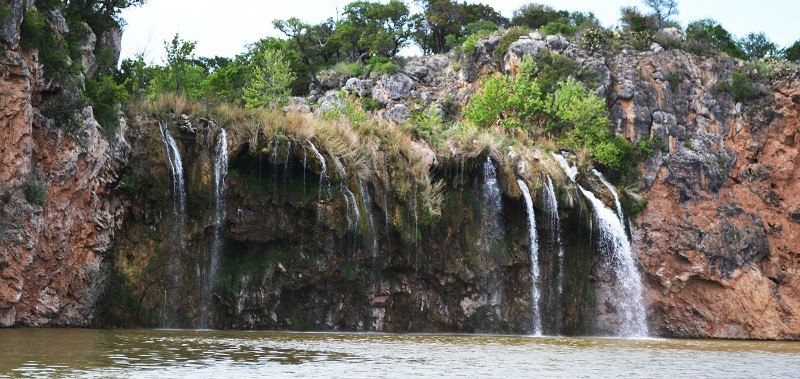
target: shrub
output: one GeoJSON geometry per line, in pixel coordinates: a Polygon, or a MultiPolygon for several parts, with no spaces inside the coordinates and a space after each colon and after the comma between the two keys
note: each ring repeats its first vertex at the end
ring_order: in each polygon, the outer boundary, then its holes
{"type": "Polygon", "coordinates": [[[687,25],[684,47],[687,51],[700,55],[713,51],[719,51],[736,58],[745,59],[746,55],[739,45],[733,39],[730,33],[726,30],[718,23],[712,19],[703,19],[692,22],[687,25]]]}
{"type": "Polygon", "coordinates": [[[362,108],[366,111],[374,111],[382,108],[380,101],[376,99],[370,97],[366,97],[361,99],[361,104],[362,108]]]}
{"type": "Polygon", "coordinates": [[[370,59],[368,66],[368,71],[374,72],[380,75],[393,75],[402,71],[401,66],[395,61],[389,58],[380,56],[370,59]]]}
{"type": "Polygon", "coordinates": [[[725,82],[721,83],[714,88],[716,93],[729,93],[735,101],[740,102],[751,98],[755,95],[756,91],[755,85],[751,79],[744,73],[740,71],[734,71],[730,82],[725,82]]]}
{"type": "Polygon", "coordinates": [[[522,27],[513,27],[508,29],[505,33],[500,39],[493,53],[493,56],[496,62],[502,62],[509,48],[512,43],[517,41],[521,37],[526,35],[531,32],[529,29],[522,27]]]}
{"type": "Polygon", "coordinates": [[[46,203],[48,195],[47,191],[47,187],[45,184],[34,179],[27,179],[22,185],[24,194],[27,201],[37,205],[42,206],[46,203]]]}
{"type": "Polygon", "coordinates": [[[580,43],[582,48],[587,49],[593,52],[597,51],[606,46],[607,46],[609,41],[613,36],[610,31],[602,28],[590,28],[585,30],[581,36],[580,43]]]}
{"type": "Polygon", "coordinates": [[[86,79],[86,94],[93,107],[94,116],[103,129],[107,133],[111,133],[115,131],[119,125],[119,121],[120,103],[126,101],[128,94],[125,90],[124,86],[116,83],[111,75],[105,73],[99,72],[92,78],[86,79]]]}
{"type": "Polygon", "coordinates": [[[39,62],[42,64],[45,78],[49,79],[60,78],[64,76],[70,68],[69,61],[68,50],[64,45],[63,40],[57,36],[47,23],[43,14],[36,9],[30,8],[24,15],[20,31],[20,45],[22,49],[27,50],[35,49],[39,51],[39,62]]]}

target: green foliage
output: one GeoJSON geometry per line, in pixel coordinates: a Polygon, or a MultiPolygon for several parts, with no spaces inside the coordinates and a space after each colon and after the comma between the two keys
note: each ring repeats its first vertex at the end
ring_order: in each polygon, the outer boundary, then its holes
{"type": "Polygon", "coordinates": [[[645,32],[650,33],[657,30],[655,17],[651,15],[646,15],[640,11],[637,7],[626,6],[621,8],[621,16],[620,20],[625,31],[632,32],[645,32]]]}
{"type": "Polygon", "coordinates": [[[498,123],[506,127],[526,127],[538,122],[539,117],[545,110],[548,98],[541,89],[538,82],[530,76],[535,72],[535,66],[530,57],[525,57],[521,65],[519,74],[513,78],[508,76],[495,76],[485,79],[482,83],[483,91],[476,94],[470,99],[465,111],[465,116],[467,120],[479,126],[487,127],[498,123]]]}
{"type": "Polygon", "coordinates": [[[126,58],[121,62],[120,67],[115,74],[115,81],[121,84],[125,91],[134,98],[142,98],[147,92],[148,86],[154,75],[154,68],[146,64],[144,60],[144,55],[142,53],[135,55],[135,59],[126,58]]]}
{"type": "Polygon", "coordinates": [[[361,99],[361,104],[362,108],[366,111],[374,111],[382,108],[381,102],[376,99],[369,97],[365,97],[361,99]]]}
{"type": "Polygon", "coordinates": [[[718,93],[729,93],[735,101],[740,102],[751,98],[755,95],[756,91],[755,85],[748,75],[740,71],[734,71],[730,82],[724,82],[719,84],[714,90],[718,93]]]}
{"type": "Polygon", "coordinates": [[[93,107],[94,116],[103,129],[108,133],[115,131],[119,125],[120,109],[120,103],[127,100],[128,94],[123,85],[116,83],[112,75],[107,74],[103,72],[99,72],[94,77],[86,79],[86,95],[93,107]]]}
{"type": "Polygon", "coordinates": [[[340,62],[334,66],[331,70],[336,73],[342,75],[346,75],[352,77],[361,77],[366,73],[366,68],[357,62],[340,62]]]}
{"type": "Polygon", "coordinates": [[[605,102],[597,96],[584,90],[580,83],[571,78],[559,84],[554,96],[552,107],[552,112],[564,126],[568,130],[561,139],[562,144],[571,148],[579,148],[584,147],[589,149],[593,158],[599,163],[613,170],[621,168],[623,159],[631,149],[629,143],[620,137],[613,137],[609,131],[610,121],[607,116],[605,102]]]}
{"type": "Polygon", "coordinates": [[[756,33],[751,32],[740,41],[740,45],[746,56],[751,60],[764,58],[768,56],[773,56],[777,54],[778,48],[776,44],[770,41],[766,35],[762,32],[756,33]]]}
{"type": "Polygon", "coordinates": [[[20,31],[20,45],[22,49],[27,50],[35,49],[39,51],[39,61],[43,67],[45,78],[50,79],[59,78],[63,78],[70,70],[68,51],[62,39],[58,37],[46,21],[44,15],[34,8],[30,8],[24,15],[20,31]]]}
{"type": "Polygon", "coordinates": [[[567,25],[570,14],[564,10],[557,11],[549,6],[535,3],[531,3],[514,10],[511,25],[525,27],[535,30],[540,28],[550,23],[559,22],[567,25]]]}
{"type": "Polygon", "coordinates": [[[462,45],[462,51],[469,56],[475,56],[477,52],[477,42],[486,37],[490,35],[494,31],[487,29],[483,30],[480,30],[467,36],[464,41],[462,45]]]}
{"type": "Polygon", "coordinates": [[[243,89],[243,99],[246,108],[269,106],[276,106],[284,104],[290,94],[289,86],[295,77],[290,68],[289,63],[285,60],[282,52],[277,50],[267,49],[254,57],[249,68],[250,74],[243,89]]]}
{"type": "Polygon", "coordinates": [[[509,47],[512,43],[517,41],[521,37],[526,35],[530,33],[529,29],[522,27],[513,27],[509,28],[501,38],[494,50],[493,55],[496,62],[502,62],[505,56],[508,51],[509,47]]]}
{"type": "Polygon", "coordinates": [[[476,28],[482,28],[474,23],[491,22],[499,28],[507,27],[510,22],[490,6],[482,4],[470,4],[466,2],[459,2],[452,0],[419,0],[422,9],[422,13],[411,16],[411,21],[414,29],[411,38],[421,49],[426,54],[435,54],[444,53],[455,47],[462,45],[468,35],[476,33],[476,28]]]}
{"type": "Polygon", "coordinates": [[[346,280],[348,281],[352,281],[356,279],[357,277],[358,272],[357,270],[357,266],[353,263],[348,262],[343,265],[342,273],[342,277],[346,280]]]}
{"type": "Polygon", "coordinates": [[[13,11],[9,5],[5,4],[0,4],[0,24],[1,24],[5,25],[8,21],[13,15],[13,11]]]}
{"type": "Polygon", "coordinates": [[[342,47],[349,50],[350,55],[358,60],[363,53],[369,56],[381,56],[390,58],[395,57],[402,48],[408,44],[412,32],[410,12],[408,6],[400,0],[389,0],[387,4],[365,1],[354,1],[345,6],[343,12],[344,19],[337,25],[333,37],[342,42],[342,47]]]}
{"type": "Polygon", "coordinates": [[[733,57],[742,59],[746,58],[746,54],[736,42],[728,31],[724,29],[721,25],[712,19],[702,19],[688,24],[686,30],[686,40],[684,45],[686,50],[699,55],[702,55],[714,50],[725,53],[733,57]]]}
{"type": "Polygon", "coordinates": [[[800,62],[800,39],[791,45],[787,48],[782,51],[783,57],[788,60],[794,62],[800,62]]]}
{"type": "Polygon", "coordinates": [[[593,52],[600,50],[607,46],[611,38],[613,38],[613,33],[603,28],[596,27],[585,30],[581,36],[580,43],[582,48],[587,49],[593,52]]]}
{"type": "Polygon", "coordinates": [[[48,189],[46,184],[41,182],[34,179],[28,179],[22,183],[22,187],[25,198],[29,202],[37,205],[42,206],[46,203],[48,196],[48,189]]]}
{"type": "Polygon", "coordinates": [[[370,59],[369,63],[367,67],[369,72],[374,72],[380,75],[393,75],[397,73],[401,72],[402,68],[400,66],[395,60],[385,57],[380,56],[370,59]]]}

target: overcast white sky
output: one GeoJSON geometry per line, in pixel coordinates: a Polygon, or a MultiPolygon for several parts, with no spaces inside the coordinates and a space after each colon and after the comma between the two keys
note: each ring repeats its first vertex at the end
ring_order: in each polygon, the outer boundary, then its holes
{"type": "MultiPolygon", "coordinates": [[[[146,60],[160,64],[163,58],[163,43],[179,33],[182,39],[197,41],[196,54],[200,56],[222,56],[231,57],[245,50],[245,45],[267,36],[283,37],[281,33],[272,28],[272,20],[296,17],[310,23],[316,23],[335,16],[350,1],[298,0],[279,1],[269,0],[149,0],[144,6],[123,10],[122,17],[128,22],[123,37],[122,58],[131,57],[140,52],[145,54],[146,60]]],[[[736,37],[744,36],[749,32],[765,32],[772,41],[784,48],[800,38],[800,0],[678,0],[680,13],[676,19],[685,27],[688,22],[709,17],[715,19],[736,37]]],[[[570,11],[592,11],[606,27],[617,23],[621,6],[631,5],[645,9],[639,0],[541,0],[535,2],[570,11]]],[[[510,19],[514,10],[531,1],[509,0],[473,1],[490,5],[510,19]]]]}

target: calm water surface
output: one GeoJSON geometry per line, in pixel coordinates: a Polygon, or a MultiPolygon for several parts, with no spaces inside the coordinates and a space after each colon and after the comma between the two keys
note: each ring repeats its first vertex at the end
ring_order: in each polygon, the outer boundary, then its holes
{"type": "Polygon", "coordinates": [[[779,378],[800,377],[800,343],[691,340],[638,340],[587,338],[542,338],[511,336],[360,334],[159,330],[6,329],[0,329],[0,377],[84,377],[91,378],[124,377],[134,378],[195,377],[318,377],[371,378],[382,377],[605,378],[779,378]]]}

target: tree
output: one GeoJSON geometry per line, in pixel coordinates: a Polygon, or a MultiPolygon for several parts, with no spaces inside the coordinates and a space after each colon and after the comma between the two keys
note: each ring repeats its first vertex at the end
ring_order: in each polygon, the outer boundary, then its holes
{"type": "Polygon", "coordinates": [[[784,58],[790,61],[796,62],[800,61],[800,40],[796,41],[782,52],[784,58]]]}
{"type": "Polygon", "coordinates": [[[291,71],[289,63],[285,60],[282,51],[271,49],[265,49],[255,56],[249,68],[250,73],[246,83],[243,89],[243,99],[246,108],[260,107],[265,106],[276,106],[284,103],[287,98],[290,94],[290,84],[296,78],[291,71]]]}
{"type": "Polygon", "coordinates": [[[642,13],[637,7],[626,6],[621,8],[621,16],[620,20],[622,23],[624,29],[630,32],[639,33],[649,33],[656,29],[656,23],[655,16],[642,13]]]}
{"type": "Polygon", "coordinates": [[[745,37],[739,43],[746,56],[750,59],[758,59],[776,55],[778,51],[777,45],[769,40],[767,36],[762,32],[756,33],[751,32],[745,37]]]}
{"type": "Polygon", "coordinates": [[[728,31],[713,19],[703,19],[688,23],[686,30],[686,40],[690,45],[694,45],[692,50],[700,52],[710,49],[717,50],[736,58],[745,59],[747,55],[736,42],[728,31]]]}
{"type": "Polygon", "coordinates": [[[509,26],[509,21],[488,5],[478,4],[458,3],[452,0],[416,0],[423,8],[423,13],[412,16],[412,22],[414,26],[414,31],[412,38],[425,54],[431,53],[436,54],[446,52],[462,43],[467,35],[465,26],[483,20],[488,20],[501,27],[509,26]]]}
{"type": "Polygon", "coordinates": [[[287,20],[273,20],[274,27],[286,35],[290,41],[291,49],[297,51],[300,60],[307,70],[313,87],[320,88],[321,84],[316,74],[317,70],[316,61],[321,57],[320,52],[320,46],[324,46],[327,42],[320,39],[321,36],[315,34],[315,30],[311,25],[301,21],[297,17],[293,17],[287,20]]]}
{"type": "Polygon", "coordinates": [[[549,6],[535,3],[531,3],[521,7],[513,12],[513,17],[511,21],[512,25],[517,26],[524,26],[534,30],[544,26],[551,22],[560,21],[566,23],[569,17],[569,12],[563,10],[561,11],[557,11],[549,6]]]}
{"type": "Polygon", "coordinates": [[[673,15],[678,15],[678,5],[676,0],[642,0],[645,5],[653,10],[653,15],[654,17],[656,30],[661,29],[666,21],[673,15]]]}
{"type": "Polygon", "coordinates": [[[366,58],[373,56],[382,56],[393,58],[409,41],[412,31],[412,21],[408,7],[401,0],[390,0],[387,4],[365,1],[356,1],[346,5],[343,12],[344,18],[336,27],[336,40],[340,42],[347,55],[352,59],[363,63],[366,58]]]}

